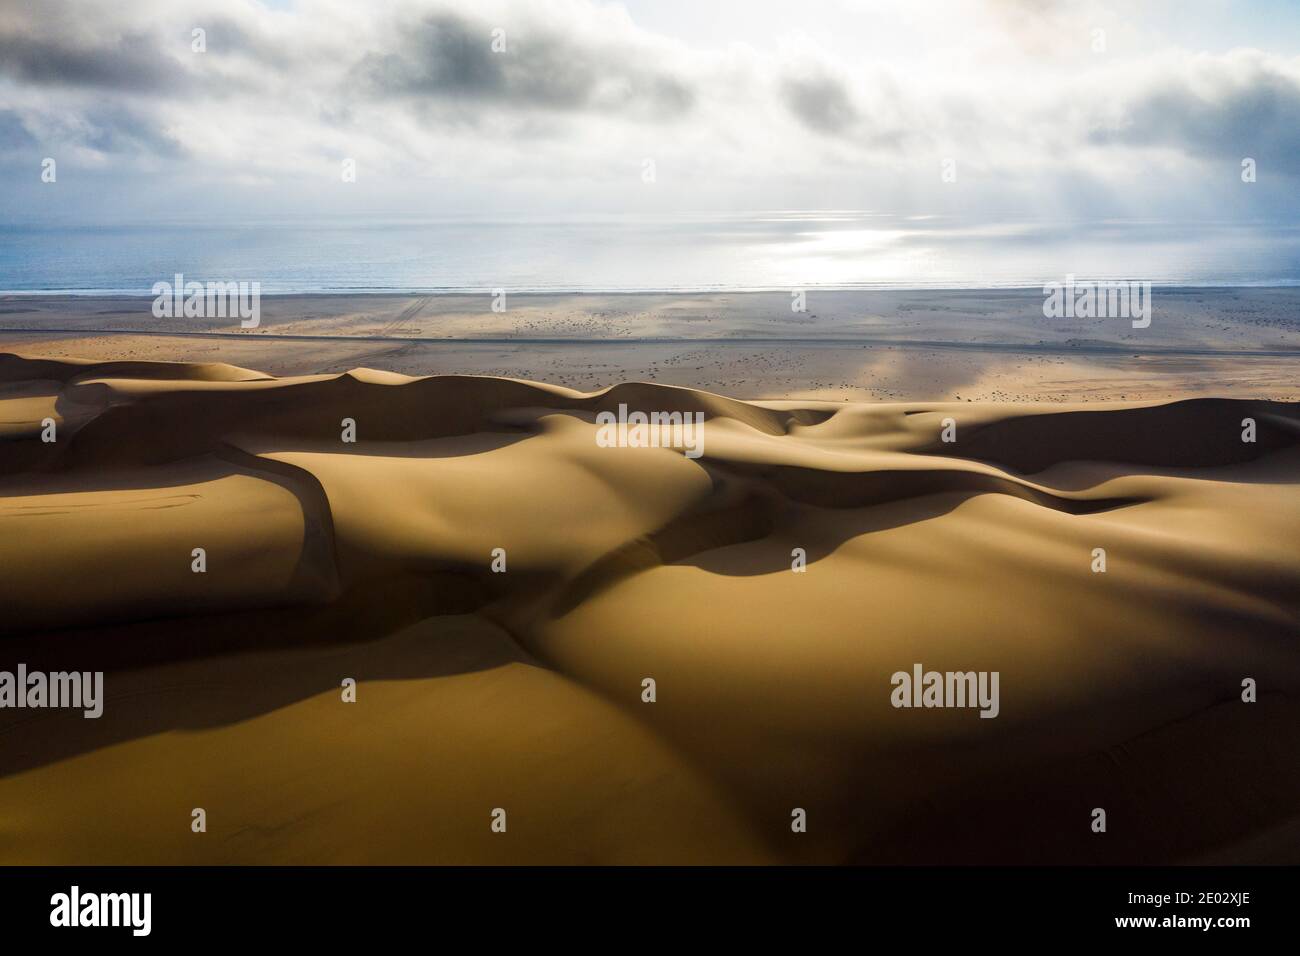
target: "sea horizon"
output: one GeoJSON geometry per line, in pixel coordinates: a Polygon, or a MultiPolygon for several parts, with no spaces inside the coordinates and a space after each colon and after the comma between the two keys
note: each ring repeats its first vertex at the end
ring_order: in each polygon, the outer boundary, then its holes
{"type": "Polygon", "coordinates": [[[992,225],[952,216],[913,216],[826,210],[820,211],[759,211],[745,214],[588,216],[508,219],[493,217],[410,218],[386,216],[269,219],[261,222],[151,222],[110,224],[8,224],[0,229],[0,295],[148,296],[155,282],[172,280],[178,273],[193,281],[257,282],[263,294],[474,294],[500,289],[517,294],[649,294],[788,291],[794,289],[907,291],[1033,289],[1072,275],[1081,281],[1145,281],[1158,288],[1291,287],[1300,285],[1300,229],[1283,223],[1027,220],[992,225]]]}

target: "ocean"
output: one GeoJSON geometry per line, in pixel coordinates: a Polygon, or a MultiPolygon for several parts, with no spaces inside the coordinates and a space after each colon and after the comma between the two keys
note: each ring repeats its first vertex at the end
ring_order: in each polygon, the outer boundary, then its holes
{"type": "Polygon", "coordinates": [[[1138,221],[990,223],[946,217],[902,217],[868,212],[782,211],[739,215],[604,217],[538,220],[356,218],[215,222],[170,221],[115,225],[0,224],[0,293],[149,294],[153,284],[182,273],[187,280],[260,282],[262,293],[475,292],[500,288],[513,292],[735,291],[813,288],[1031,288],[1072,274],[1082,279],[1130,279],[1177,286],[1300,285],[1300,228],[1290,224],[1138,221]]]}

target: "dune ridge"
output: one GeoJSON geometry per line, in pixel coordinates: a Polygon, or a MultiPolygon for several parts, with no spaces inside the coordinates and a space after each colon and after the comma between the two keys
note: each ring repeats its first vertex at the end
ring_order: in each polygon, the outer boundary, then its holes
{"type": "Polygon", "coordinates": [[[106,670],[110,701],[101,721],[0,711],[0,740],[24,742],[0,759],[0,858],[7,862],[1148,862],[1267,852],[1296,862],[1300,848],[1257,840],[1300,819],[1300,558],[1300,403],[1223,399],[1083,406],[950,403],[744,402],[683,387],[629,382],[588,394],[549,384],[476,376],[413,377],[372,370],[283,378],[222,364],[58,361],[0,354],[0,584],[4,661],[106,670]],[[1000,671],[1005,696],[1000,717],[891,708],[889,675],[913,665],[1000,671]],[[620,408],[703,414],[704,455],[693,461],[674,448],[600,448],[595,416],[620,408]],[[217,826],[204,842],[153,821],[206,800],[217,826]],[[1114,806],[1119,823],[1100,839],[1087,828],[1091,807],[1114,806]],[[510,840],[492,839],[486,813],[510,803],[510,840]],[[360,703],[339,703],[340,679],[359,679],[360,703]],[[816,826],[791,834],[790,808],[805,808],[816,826]],[[1238,701],[1242,678],[1260,681],[1259,704],[1238,701]],[[207,571],[191,571],[192,548],[205,549],[207,571]],[[657,681],[658,700],[641,701],[644,678],[657,681]],[[360,780],[339,781],[338,764],[359,767],[360,780]],[[1094,548],[1106,549],[1106,573],[1092,571],[1094,548]],[[1255,420],[1255,442],[1242,442],[1243,419],[1255,420]],[[1242,794],[1216,776],[1230,766],[1242,794]],[[1186,788],[1155,782],[1184,773],[1186,788]]]}

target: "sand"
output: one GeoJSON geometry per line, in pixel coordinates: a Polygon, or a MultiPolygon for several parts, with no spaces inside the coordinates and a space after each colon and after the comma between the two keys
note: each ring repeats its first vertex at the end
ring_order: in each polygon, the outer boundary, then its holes
{"type": "Polygon", "coordinates": [[[1136,329],[1125,319],[1046,319],[1041,290],[807,291],[804,313],[792,313],[790,293],[508,295],[503,312],[494,312],[492,295],[263,295],[260,326],[244,331],[234,319],[154,319],[148,297],[0,296],[0,349],[48,357],[228,363],[283,376],[372,368],[414,375],[465,374],[520,378],[593,391],[632,381],[679,385],[751,400],[1056,402],[1163,401],[1191,397],[1232,397],[1300,401],[1300,289],[1296,288],[1157,288],[1150,328],[1136,329]]]}
{"type": "Polygon", "coordinates": [[[373,368],[286,377],[228,364],[77,360],[0,354],[0,586],[2,666],[105,671],[105,713],[0,709],[0,863],[390,863],[1300,862],[1300,559],[1300,404],[1258,398],[1080,402],[743,400],[648,381],[589,391],[490,375],[413,377],[373,368]],[[1000,714],[891,706],[891,675],[919,664],[940,671],[999,672],[1000,714]],[[668,447],[601,447],[597,416],[620,408],[703,415],[703,456],[668,447]],[[1107,810],[1107,832],[1092,832],[1093,808],[1107,810]],[[1258,681],[1258,701],[1242,702],[1243,679],[1258,681]],[[206,810],[207,832],[191,831],[192,809],[206,810]],[[44,418],[58,422],[57,442],[41,441],[44,418]],[[193,548],[206,550],[206,572],[192,571],[193,548]],[[1244,418],[1256,421],[1256,442],[1241,441],[1244,418]],[[792,832],[793,811],[806,812],[807,832],[792,832]],[[356,442],[342,441],[344,418],[355,422],[356,442]]]}

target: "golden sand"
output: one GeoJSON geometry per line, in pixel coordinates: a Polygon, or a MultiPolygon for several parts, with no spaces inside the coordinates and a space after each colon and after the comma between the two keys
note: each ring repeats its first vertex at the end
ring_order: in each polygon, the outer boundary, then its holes
{"type": "Polygon", "coordinates": [[[64,361],[0,355],[0,666],[105,671],[103,718],[67,711],[0,710],[0,863],[244,863],[1093,862],[1264,861],[1300,859],[1300,613],[1300,405],[1242,399],[1091,405],[745,402],[671,385],[627,384],[591,393],[509,379],[372,372],[281,379],[226,365],[64,361]],[[914,668],[999,673],[1000,713],[891,706],[891,675],[914,668]],[[667,447],[602,447],[596,416],[619,408],[704,415],[702,456],[667,447]],[[1095,807],[1107,809],[1107,833],[1089,828],[1095,807]],[[191,831],[192,809],[206,810],[207,832],[191,831]],[[1258,682],[1258,702],[1241,701],[1245,678],[1258,682]],[[806,811],[807,833],[791,832],[793,810],[806,811]],[[356,680],[356,702],[343,701],[343,679],[356,680]],[[1241,441],[1245,418],[1256,421],[1256,441],[1241,441]],[[506,832],[491,829],[495,809],[506,810],[506,832]]]}

